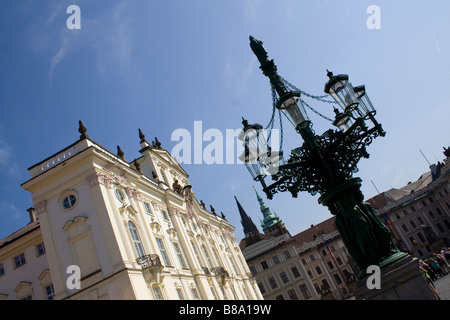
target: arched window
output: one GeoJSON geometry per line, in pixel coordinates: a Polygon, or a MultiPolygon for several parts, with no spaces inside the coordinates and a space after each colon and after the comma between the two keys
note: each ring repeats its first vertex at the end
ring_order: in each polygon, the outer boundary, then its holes
{"type": "Polygon", "coordinates": [[[143,247],[139,237],[138,231],[135,224],[131,221],[128,221],[128,225],[129,229],[132,239],[133,243],[137,253],[138,257],[141,257],[145,255],[143,247]]]}

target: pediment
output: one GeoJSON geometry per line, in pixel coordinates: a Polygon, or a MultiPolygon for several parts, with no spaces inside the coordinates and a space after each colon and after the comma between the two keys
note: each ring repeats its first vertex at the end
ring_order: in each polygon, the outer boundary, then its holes
{"type": "Polygon", "coordinates": [[[74,219],[70,220],[69,220],[64,224],[63,229],[64,231],[68,231],[74,227],[75,226],[80,225],[84,225],[88,218],[86,217],[80,216],[76,216],[74,219]]]}

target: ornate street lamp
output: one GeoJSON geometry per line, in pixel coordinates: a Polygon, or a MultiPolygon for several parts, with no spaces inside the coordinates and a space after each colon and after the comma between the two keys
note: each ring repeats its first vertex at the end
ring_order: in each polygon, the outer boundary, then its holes
{"type": "MultiPolygon", "coordinates": [[[[376,112],[366,93],[364,86],[353,87],[347,75],[335,75],[328,71],[329,80],[325,86],[325,92],[332,97],[334,101],[325,101],[336,105],[340,108],[333,108],[336,115],[334,120],[329,119],[339,130],[329,129],[321,135],[314,134],[305,106],[316,112],[301,99],[302,94],[307,94],[298,89],[278,75],[274,61],[269,59],[262,42],[250,36],[250,46],[260,63],[263,74],[269,78],[272,89],[273,107],[285,116],[304,140],[301,146],[291,151],[290,158],[284,163],[281,150],[279,155],[270,150],[264,137],[257,132],[263,128],[260,124],[249,125],[247,120],[243,121],[244,128],[239,138],[244,142],[244,152],[241,159],[249,170],[254,180],[261,182],[263,190],[270,200],[278,192],[288,191],[296,198],[300,191],[306,191],[313,195],[320,193],[319,203],[327,207],[336,218],[336,226],[349,252],[355,260],[361,270],[360,277],[365,276],[365,271],[369,265],[382,266],[403,258],[408,254],[400,252],[394,244],[389,230],[369,204],[365,202],[360,188],[362,179],[352,176],[357,170],[357,164],[361,158],[369,158],[366,148],[375,138],[386,135],[381,125],[374,118],[376,112]],[[266,186],[265,179],[269,173],[275,182],[266,186]],[[264,170],[271,166],[271,171],[264,170]]],[[[315,98],[324,101],[322,97],[315,98]]]]}

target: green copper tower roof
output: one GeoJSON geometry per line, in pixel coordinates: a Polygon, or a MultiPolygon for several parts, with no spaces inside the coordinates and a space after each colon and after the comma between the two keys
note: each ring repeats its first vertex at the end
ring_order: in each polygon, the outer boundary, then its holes
{"type": "Polygon", "coordinates": [[[263,215],[263,219],[261,223],[263,230],[265,230],[277,224],[278,223],[282,222],[282,221],[275,213],[271,212],[269,208],[264,202],[255,189],[255,192],[258,200],[260,204],[260,209],[263,215]]]}

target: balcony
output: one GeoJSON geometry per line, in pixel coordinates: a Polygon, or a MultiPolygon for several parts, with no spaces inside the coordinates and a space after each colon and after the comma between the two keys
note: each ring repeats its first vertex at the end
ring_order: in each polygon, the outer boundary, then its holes
{"type": "Polygon", "coordinates": [[[230,277],[229,276],[228,272],[223,268],[225,267],[220,266],[218,267],[213,267],[211,270],[212,274],[217,275],[215,276],[220,275],[222,275],[226,277],[230,277]]]}
{"type": "Polygon", "coordinates": [[[217,281],[220,286],[224,286],[225,284],[226,279],[229,278],[229,275],[227,271],[221,266],[217,267],[210,268],[213,275],[215,275],[217,281]]]}
{"type": "Polygon", "coordinates": [[[150,254],[148,255],[142,256],[136,259],[136,262],[141,266],[143,270],[146,269],[154,267],[163,267],[162,262],[161,264],[160,257],[156,254],[150,254]]]}
{"type": "Polygon", "coordinates": [[[159,285],[162,283],[164,276],[162,273],[164,267],[161,262],[160,257],[156,254],[151,254],[143,256],[136,259],[136,261],[142,268],[143,275],[146,282],[148,286],[152,286],[154,284],[159,285]]]}

